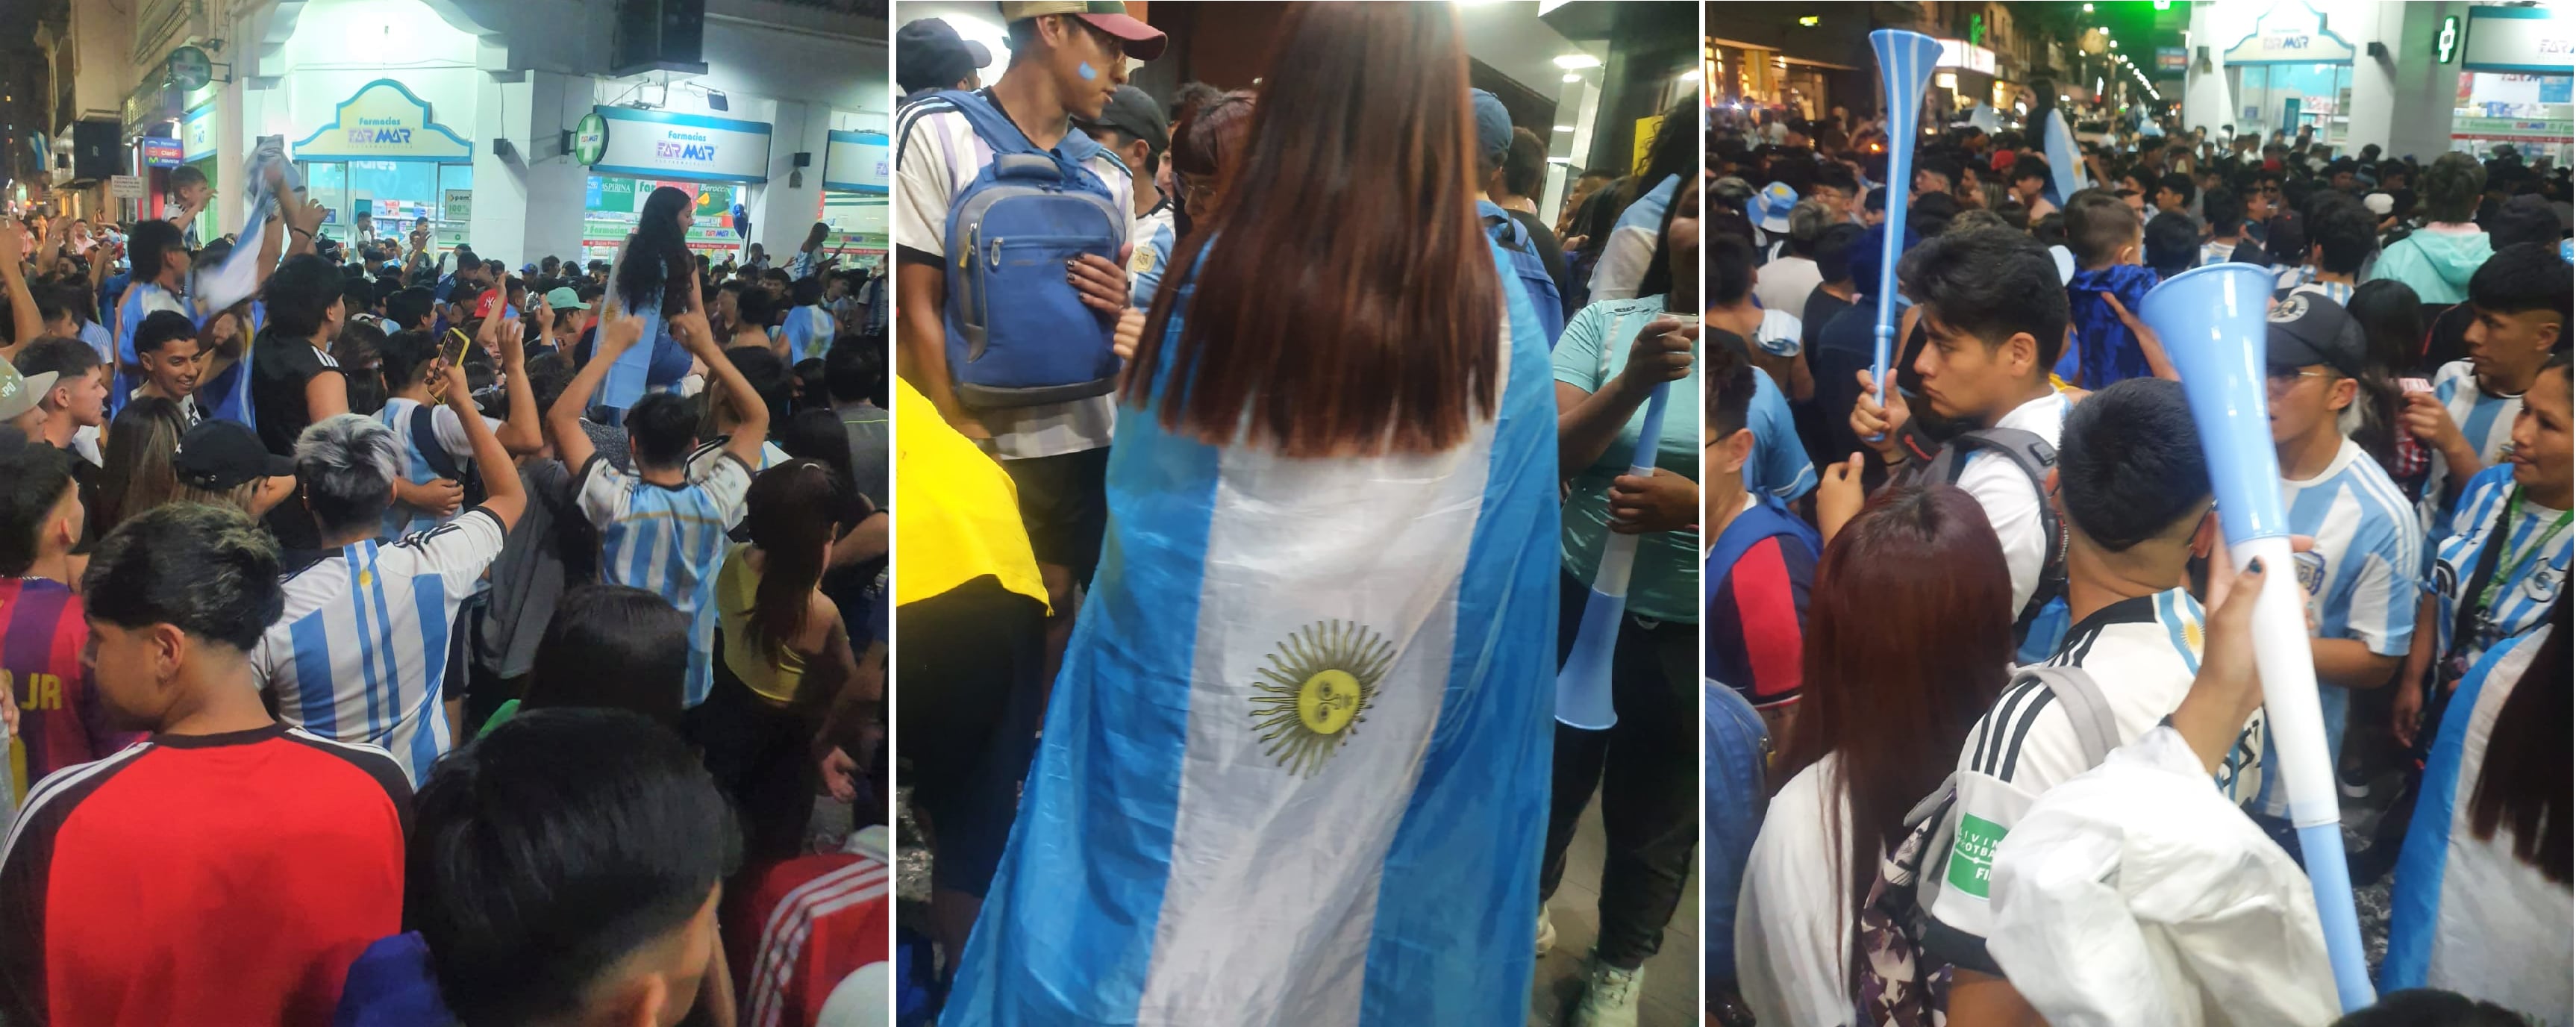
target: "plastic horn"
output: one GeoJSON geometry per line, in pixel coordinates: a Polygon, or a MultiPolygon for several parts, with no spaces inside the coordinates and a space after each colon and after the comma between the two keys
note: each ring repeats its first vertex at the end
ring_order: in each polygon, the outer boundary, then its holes
{"type": "Polygon", "coordinates": [[[1871,375],[1882,405],[1886,401],[1892,345],[1896,329],[1895,284],[1898,259],[1902,253],[1907,202],[1911,179],[1911,164],[1923,99],[1940,52],[1939,41],[1927,35],[1903,30],[1883,29],[1871,32],[1869,37],[1887,90],[1888,108],[1887,144],[1888,148],[1887,197],[1883,245],[1877,283],[1873,291],[1876,304],[1875,344],[1871,375]]]}
{"type": "MultiPolygon", "coordinates": [[[[1607,535],[1572,649],[1561,667],[1557,685],[1556,717],[1560,723],[1582,730],[1607,730],[1617,722],[1611,691],[1613,654],[1640,536],[1613,532],[1607,535]]],[[[1652,475],[1671,382],[1658,382],[1646,403],[1640,433],[1627,472],[1631,477],[1652,475]]],[[[1696,324],[1697,314],[1668,313],[1657,316],[1696,324]]]]}
{"type": "Polygon", "coordinates": [[[2180,374],[2207,462],[2230,561],[2240,569],[2259,556],[2270,571],[2255,610],[2254,638],[2268,730],[2280,763],[2270,770],[2280,775],[2312,888],[2340,998],[2347,1012],[2375,1002],[2359,934],[2304,610],[2304,590],[2297,582],[2277,460],[2269,428],[2265,362],[2266,308],[2274,283],[2270,270],[2243,264],[2218,264],[2184,272],[2154,288],[2142,300],[2138,315],[2161,339],[2180,374]]]}

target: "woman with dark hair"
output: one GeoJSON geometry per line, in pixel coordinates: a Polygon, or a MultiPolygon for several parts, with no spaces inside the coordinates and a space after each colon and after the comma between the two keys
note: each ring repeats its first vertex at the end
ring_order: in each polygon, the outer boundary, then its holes
{"type": "Polygon", "coordinates": [[[144,395],[131,401],[109,424],[93,518],[95,535],[103,537],[121,521],[172,500],[179,488],[172,460],[188,425],[186,416],[176,402],[144,395]]]}
{"type": "Polygon", "coordinates": [[[2404,403],[2398,378],[2418,374],[2418,360],[2426,329],[2422,306],[2412,288],[2401,282],[2383,279],[2362,283],[2346,302],[2346,309],[2364,332],[2367,373],[2361,377],[2360,424],[2349,435],[2388,472],[2392,480],[2411,497],[2418,494],[2430,466],[2426,451],[2411,433],[2401,430],[2397,419],[2404,403]]]}
{"type": "Polygon", "coordinates": [[[1507,1023],[1525,1018],[1534,957],[1526,935],[1493,927],[1530,903],[1543,806],[1551,674],[1544,635],[1555,551],[1543,542],[1556,512],[1545,339],[1532,319],[1507,312],[1507,272],[1477,221],[1466,52],[1456,9],[1442,4],[1290,4],[1281,18],[1264,78],[1241,153],[1156,292],[1126,383],[1105,485],[1110,518],[1103,558],[1046,703],[1038,754],[945,1011],[950,1023],[1350,1023],[1507,1023]]]}
{"type": "Polygon", "coordinates": [[[1808,607],[1800,705],[1774,766],[1774,778],[1787,777],[1773,797],[1745,870],[1735,925],[1740,991],[1762,1024],[1829,1027],[1849,1022],[1855,1003],[1858,915],[1885,849],[1902,839],[1905,814],[1952,771],[1967,733],[2002,690],[2014,653],[2009,580],[2000,544],[1976,499],[1952,485],[1882,490],[1826,545],[1808,607]]]}
{"type": "Polygon", "coordinates": [[[693,201],[687,192],[671,186],[659,186],[647,198],[638,217],[636,232],[628,237],[612,275],[612,288],[624,310],[647,312],[651,329],[645,344],[630,348],[602,386],[599,403],[621,412],[647,391],[670,388],[691,372],[694,360],[669,329],[670,318],[683,313],[704,312],[697,261],[686,246],[686,233],[694,223],[693,201]]]}
{"type": "Polygon", "coordinates": [[[1637,535],[1624,615],[1616,624],[1607,673],[1618,721],[1605,731],[1556,726],[1548,831],[1540,871],[1539,947],[1553,943],[1553,926],[1544,904],[1560,883],[1577,822],[1597,790],[1619,795],[1601,810],[1609,850],[1599,885],[1599,932],[1579,1017],[1634,1015],[1643,961],[1659,950],[1664,928],[1678,904],[1697,838],[1699,585],[1699,406],[1686,398],[1699,395],[1700,238],[1704,180],[1695,178],[1677,190],[1657,230],[1654,253],[1632,299],[1598,300],[1575,314],[1553,350],[1559,475],[1569,484],[1560,529],[1558,659],[1569,661],[1612,535],[1637,535]],[[1647,400],[1659,383],[1669,383],[1670,404],[1652,448],[1656,469],[1648,478],[1631,477],[1629,467],[1643,433],[1647,400]]]}
{"type": "Polygon", "coordinates": [[[1685,176],[1701,177],[1698,137],[1699,112],[1696,99],[1686,97],[1667,109],[1643,164],[1620,190],[1622,207],[1617,213],[1614,227],[1603,242],[1602,256],[1587,287],[1592,300],[1647,296],[1641,281],[1656,265],[1652,259],[1660,239],[1659,228],[1685,176]]]}
{"type": "Polygon", "coordinates": [[[2569,919],[2571,859],[2566,741],[2570,732],[2567,582],[2571,489],[2569,360],[2563,353],[2553,356],[2525,395],[2506,460],[2471,479],[2460,495],[2450,537],[2438,544],[2430,578],[2439,588],[2419,622],[2408,672],[2398,699],[2398,731],[2430,731],[2416,803],[2399,857],[2382,991],[2430,985],[2493,1001],[2548,1023],[2567,1023],[2572,1001],[2567,967],[2576,950],[2569,919]],[[2418,706],[2428,711],[2422,729],[2413,723],[2418,706]]]}
{"type": "MultiPolygon", "coordinates": [[[[1256,95],[1251,90],[1238,90],[1211,97],[1196,107],[1171,133],[1170,161],[1175,177],[1175,227],[1177,239],[1187,239],[1195,233],[1194,210],[1201,218],[1212,215],[1223,198],[1227,171],[1240,159],[1250,124],[1256,95]]],[[[1141,298],[1149,302],[1153,293],[1148,289],[1141,298]]]]}
{"type": "Polygon", "coordinates": [[[689,619],[661,596],[636,588],[590,582],[564,592],[535,650],[525,697],[504,704],[479,730],[487,732],[522,708],[595,707],[622,709],[642,714],[676,732],[680,730],[682,697],[689,661],[689,619]]]}
{"type": "Polygon", "coordinates": [[[814,793],[814,764],[807,755],[821,710],[857,668],[842,614],[819,588],[834,538],[841,485],[830,468],[815,460],[793,460],[759,474],[746,494],[744,526],[751,540],[731,549],[715,587],[722,643],[716,689],[702,715],[706,762],[717,782],[742,812],[749,860],[783,859],[796,855],[814,793]]]}

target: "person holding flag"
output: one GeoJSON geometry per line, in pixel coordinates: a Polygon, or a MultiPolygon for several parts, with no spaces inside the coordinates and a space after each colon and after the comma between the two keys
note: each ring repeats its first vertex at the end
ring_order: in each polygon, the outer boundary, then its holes
{"type": "MultiPolygon", "coordinates": [[[[1495,928],[1534,896],[1545,783],[1557,442],[1546,343],[1535,315],[1476,220],[1466,55],[1457,13],[1446,4],[1288,5],[1268,77],[1226,199],[1195,217],[1154,300],[1119,397],[1124,408],[1107,471],[1108,545],[1063,660],[1013,833],[956,976],[943,1022],[954,1025],[1103,1023],[1393,1025],[1515,1023],[1524,1017],[1534,960],[1526,934],[1495,928]],[[1333,232],[1315,231],[1316,210],[1340,211],[1333,232]],[[1283,279],[1277,267],[1325,269],[1283,279]]],[[[1121,13],[1081,13],[1102,34],[1143,28],[1121,13]]]]}

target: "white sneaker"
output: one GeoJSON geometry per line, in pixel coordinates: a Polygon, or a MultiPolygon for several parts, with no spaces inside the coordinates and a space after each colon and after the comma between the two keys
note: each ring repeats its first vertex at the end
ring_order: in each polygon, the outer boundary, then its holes
{"type": "Polygon", "coordinates": [[[1588,965],[1584,993],[1568,1027],[1636,1027],[1642,983],[1642,969],[1619,969],[1599,962],[1597,957],[1588,965]]]}
{"type": "Polygon", "coordinates": [[[1556,939],[1556,933],[1548,910],[1543,904],[1538,917],[1536,940],[1536,955],[1544,956],[1551,950],[1556,939]]]}

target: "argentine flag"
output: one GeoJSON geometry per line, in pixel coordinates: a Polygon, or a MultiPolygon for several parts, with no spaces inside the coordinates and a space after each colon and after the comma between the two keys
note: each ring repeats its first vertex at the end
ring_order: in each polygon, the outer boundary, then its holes
{"type": "Polygon", "coordinates": [[[1528,1001],[1541,834],[1547,819],[1559,562],[1554,388],[1544,333],[1499,249],[1496,278],[1510,309],[1498,414],[1450,452],[1307,461],[1174,435],[1144,409],[1126,409],[1107,471],[1109,521],[1103,561],[1065,657],[1011,839],[966,951],[942,1022],[950,1027],[1165,1025],[1172,1027],[1410,1027],[1520,1023],[1528,1001]]]}

